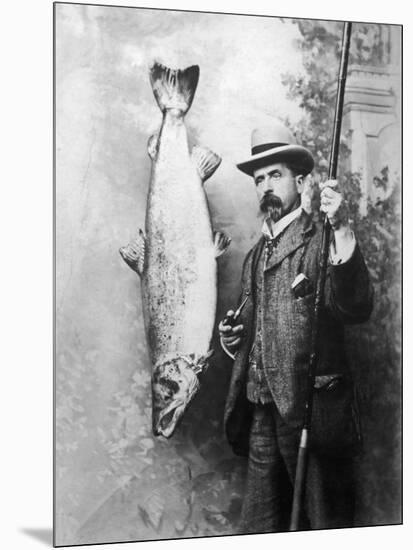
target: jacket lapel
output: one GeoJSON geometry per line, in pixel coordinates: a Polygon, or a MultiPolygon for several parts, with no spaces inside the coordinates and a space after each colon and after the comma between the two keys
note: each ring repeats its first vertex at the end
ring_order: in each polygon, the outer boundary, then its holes
{"type": "Polygon", "coordinates": [[[298,218],[292,221],[281,236],[279,241],[272,253],[266,264],[265,271],[269,270],[280,264],[284,259],[306,243],[314,227],[312,217],[303,210],[298,218]]]}
{"type": "Polygon", "coordinates": [[[253,285],[251,284],[255,281],[255,277],[258,263],[263,249],[265,244],[265,239],[263,235],[256,244],[252,253],[250,273],[250,289],[253,285]]]}

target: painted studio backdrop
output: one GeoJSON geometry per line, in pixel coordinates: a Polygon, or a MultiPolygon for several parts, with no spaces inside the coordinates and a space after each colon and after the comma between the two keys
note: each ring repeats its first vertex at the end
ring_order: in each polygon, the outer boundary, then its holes
{"type": "MultiPolygon", "coordinates": [[[[211,347],[216,350],[199,392],[171,439],[154,438],[151,423],[150,365],[144,332],[139,278],[125,265],[118,252],[144,225],[150,168],[146,141],[160,127],[161,115],[149,83],[149,67],[155,59],[172,68],[200,65],[199,85],[186,121],[190,142],[207,146],[223,158],[221,165],[205,186],[213,228],[227,233],[233,240],[229,249],[218,261],[218,294],[217,323],[238,300],[242,259],[257,239],[261,223],[252,180],[236,169],[235,163],[249,156],[251,130],[273,117],[284,120],[316,157],[315,181],[326,178],[342,23],[83,5],[55,4],[56,191],[56,394],[55,543],[61,545],[216,535],[236,533],[245,476],[245,461],[233,455],[222,432],[223,409],[232,365],[221,349],[215,332],[211,347]]],[[[376,290],[375,310],[369,323],[349,330],[347,347],[359,395],[364,437],[364,452],[357,460],[357,525],[400,523],[400,145],[400,28],[394,25],[354,24],[344,111],[340,175],[351,210],[351,217],[376,290]]]]}

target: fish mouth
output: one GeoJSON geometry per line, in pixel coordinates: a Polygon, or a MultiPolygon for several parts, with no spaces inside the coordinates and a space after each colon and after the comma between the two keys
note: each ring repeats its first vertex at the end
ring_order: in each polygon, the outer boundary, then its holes
{"type": "Polygon", "coordinates": [[[154,427],[154,434],[158,436],[161,435],[166,438],[169,438],[174,432],[177,426],[179,421],[183,415],[184,411],[186,407],[186,403],[178,402],[176,403],[172,403],[169,407],[159,414],[159,417],[154,427]]]}
{"type": "Polygon", "coordinates": [[[174,432],[182,416],[198,390],[200,385],[195,364],[188,362],[183,356],[171,359],[155,366],[152,379],[153,424],[153,432],[155,436],[161,435],[168,439],[174,432]]]}

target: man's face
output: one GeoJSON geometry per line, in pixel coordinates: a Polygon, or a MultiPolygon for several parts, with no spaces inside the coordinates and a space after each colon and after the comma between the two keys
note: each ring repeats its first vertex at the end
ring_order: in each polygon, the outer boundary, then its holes
{"type": "Polygon", "coordinates": [[[256,186],[261,211],[275,222],[288,213],[299,206],[300,202],[300,195],[302,188],[303,176],[295,176],[284,163],[276,163],[258,169],[254,171],[254,179],[256,186]]]}

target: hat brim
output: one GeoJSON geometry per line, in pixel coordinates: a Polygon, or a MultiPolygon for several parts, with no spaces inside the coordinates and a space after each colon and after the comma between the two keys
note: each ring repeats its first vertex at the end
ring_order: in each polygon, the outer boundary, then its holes
{"type": "Polygon", "coordinates": [[[304,147],[297,145],[282,145],[252,156],[249,160],[236,165],[242,172],[250,176],[253,176],[255,170],[269,164],[280,162],[286,162],[296,164],[310,173],[314,167],[314,160],[309,150],[304,147]]]}

